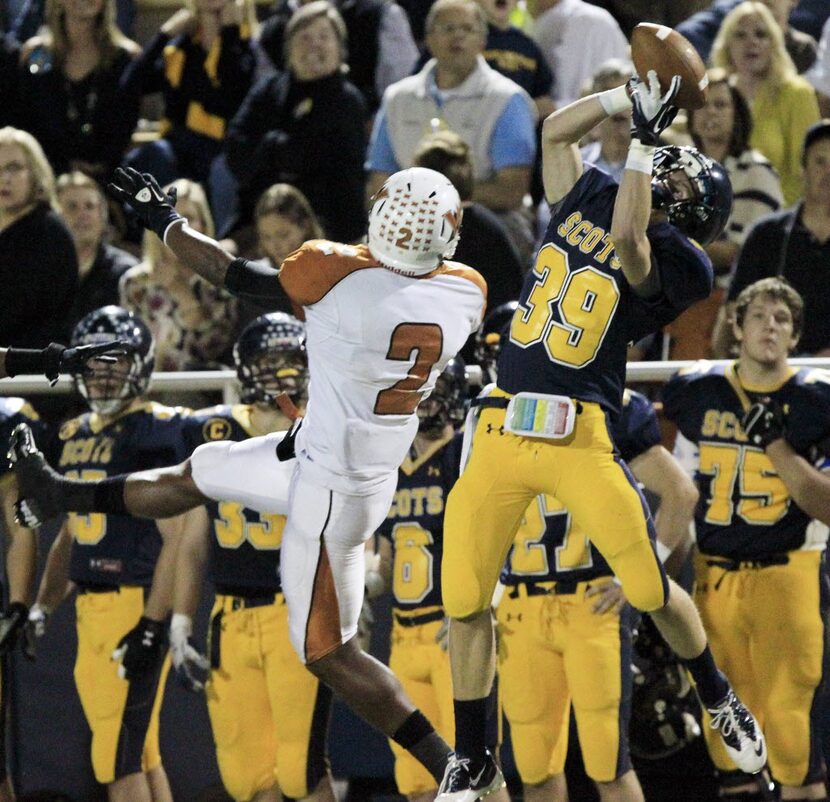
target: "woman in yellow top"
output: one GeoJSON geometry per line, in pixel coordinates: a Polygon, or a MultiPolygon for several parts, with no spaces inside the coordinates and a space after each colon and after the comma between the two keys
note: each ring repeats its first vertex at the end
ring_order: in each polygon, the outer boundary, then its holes
{"type": "Polygon", "coordinates": [[[713,46],[711,59],[713,66],[724,68],[752,109],[753,129],[749,144],[768,158],[780,175],[785,203],[790,206],[802,196],[801,150],[805,132],[820,116],[814,88],[799,76],[785,47],[783,34],[768,8],[761,2],[747,0],[738,5],[724,18],[713,46]]]}

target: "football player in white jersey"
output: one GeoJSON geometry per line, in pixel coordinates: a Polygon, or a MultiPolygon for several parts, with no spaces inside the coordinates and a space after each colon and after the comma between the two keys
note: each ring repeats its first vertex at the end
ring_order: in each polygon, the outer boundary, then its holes
{"type": "Polygon", "coordinates": [[[19,506],[22,517],[32,522],[59,510],[120,512],[164,518],[210,499],[232,500],[264,512],[286,512],[269,499],[270,477],[278,460],[297,455],[287,506],[288,522],[283,534],[281,571],[293,645],[310,670],[349,703],[357,713],[409,751],[440,781],[451,750],[409,700],[390,670],[360,650],[355,637],[364,589],[364,543],[386,517],[397,485],[397,471],[417,431],[416,406],[433,388],[437,376],[479,324],[486,304],[486,283],[475,270],[450,260],[459,236],[462,211],[458,194],[447,178],[432,170],[413,168],[392,175],[376,195],[370,218],[368,247],[312,239],[286,258],[279,271],[233,257],[212,240],[192,230],[174,208],[175,196],[165,194],[151,176],[119,169],[109,191],[132,206],[144,226],[158,234],[183,262],[204,278],[240,296],[265,302],[286,292],[306,324],[310,380],[307,413],[278,444],[274,435],[238,443],[207,444],[178,468],[135,474],[102,483],[71,483],[53,473],[26,438],[17,438],[17,466],[23,500],[19,506]]]}

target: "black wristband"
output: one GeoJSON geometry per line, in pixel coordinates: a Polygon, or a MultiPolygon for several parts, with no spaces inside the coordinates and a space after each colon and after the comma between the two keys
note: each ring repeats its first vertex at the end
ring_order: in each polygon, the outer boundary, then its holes
{"type": "Polygon", "coordinates": [[[46,354],[44,350],[38,349],[37,350],[16,348],[7,348],[5,358],[5,366],[6,374],[10,377],[24,374],[31,375],[44,373],[46,369],[46,354]]]}

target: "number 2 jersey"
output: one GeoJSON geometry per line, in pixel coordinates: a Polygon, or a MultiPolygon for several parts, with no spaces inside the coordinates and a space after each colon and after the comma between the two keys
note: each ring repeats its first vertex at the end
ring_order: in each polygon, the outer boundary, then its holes
{"type": "Polygon", "coordinates": [[[551,207],[551,218],[533,270],[527,274],[507,340],[502,345],[498,366],[498,387],[513,394],[523,391],[560,395],[597,403],[612,414],[619,414],[625,375],[627,346],[670,322],[695,301],[709,295],[713,279],[712,265],[705,251],[666,221],[648,225],[647,234],[652,250],[652,267],[659,275],[659,289],[652,298],[644,299],[633,292],[622,272],[610,233],[618,185],[610,175],[588,164],[584,172],[567,195],[551,207]]]}
{"type": "MultiPolygon", "coordinates": [[[[573,583],[614,575],[601,553],[590,543],[590,533],[583,532],[573,524],[568,510],[552,497],[539,495],[531,503],[520,526],[500,578],[502,585],[511,586],[521,582],[527,583],[555,581],[559,583],[573,583]]],[[[661,435],[655,411],[649,400],[639,393],[626,389],[623,398],[622,414],[615,420],[610,430],[611,437],[620,456],[629,462],[661,442],[661,435]]]]}
{"type": "Polygon", "coordinates": [[[298,458],[307,474],[325,487],[352,493],[377,487],[399,468],[412,442],[418,426],[415,407],[431,391],[441,370],[478,327],[486,302],[486,283],[474,269],[449,261],[422,277],[408,277],[381,266],[364,246],[346,246],[324,240],[309,241],[283,261],[279,281],[295,305],[304,307],[310,375],[309,398],[305,420],[296,440],[298,458]]]}
{"type": "Polygon", "coordinates": [[[786,415],[786,439],[796,452],[820,467],[830,451],[830,374],[820,370],[792,369],[789,376],[779,387],[752,389],[741,385],[735,363],[722,367],[703,361],[674,375],[664,388],[663,399],[665,415],[675,423],[683,436],[697,446],[696,477],[700,492],[695,518],[698,550],[703,554],[750,561],[803,548],[824,548],[824,535],[815,543],[810,542],[811,518],[795,504],[769,458],[761,448],[749,444],[740,423],[746,409],[760,397],[769,396],[782,406],[786,415]]]}
{"type": "MultiPolygon", "coordinates": [[[[183,432],[187,412],[180,408],[170,408],[151,401],[137,404],[113,419],[106,421],[95,413],[87,413],[63,423],[51,445],[49,461],[57,471],[69,478],[96,480],[137,471],[177,464],[189,455],[183,432]]],[[[82,585],[126,585],[150,587],[161,544],[161,536],[154,520],[126,515],[94,513],[87,514],[69,513],[67,522],[73,541],[69,579],[82,585]]]]}

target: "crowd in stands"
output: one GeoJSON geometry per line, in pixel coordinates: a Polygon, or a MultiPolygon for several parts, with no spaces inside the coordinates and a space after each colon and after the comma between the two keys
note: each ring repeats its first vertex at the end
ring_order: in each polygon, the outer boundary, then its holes
{"type": "MultiPolygon", "coordinates": [[[[437,146],[450,162],[467,161],[471,175],[456,176],[468,207],[464,255],[491,280],[491,306],[516,297],[518,257],[521,274],[529,269],[547,220],[539,167],[539,124],[551,111],[583,94],[624,82],[632,70],[627,36],[636,20],[630,4],[558,0],[402,3],[384,0],[255,3],[251,0],[191,0],[171,15],[147,41],[138,44],[116,23],[131,25],[137,11],[132,0],[16,0],[5,5],[0,73],[0,121],[4,126],[3,196],[0,205],[1,268],[10,288],[20,286],[29,302],[4,311],[0,328],[11,345],[37,346],[68,332],[84,312],[108,300],[145,314],[159,341],[158,369],[209,368],[229,363],[229,343],[252,315],[202,286],[177,277],[174,263],[158,244],[142,243],[128,210],[96,193],[120,163],[154,174],[163,185],[177,184],[198,225],[216,233],[241,255],[277,260],[267,245],[258,204],[284,197],[301,228],[338,241],[359,242],[366,232],[366,203],[390,173],[416,163],[437,146]],[[298,195],[274,195],[273,185],[292,187],[298,195]],[[131,253],[143,263],[123,277],[131,253]],[[81,215],[76,195],[98,210],[81,215]],[[446,132],[461,140],[429,140],[446,132]],[[487,245],[477,231],[486,219],[487,245]],[[28,325],[21,316],[48,323],[28,325]]],[[[782,207],[799,209],[804,197],[804,134],[830,110],[830,24],[822,3],[788,0],[688,2],[652,6],[642,18],[677,25],[712,67],[707,106],[679,118],[664,136],[667,143],[694,144],[727,168],[736,194],[732,217],[722,238],[706,247],[718,273],[717,291],[673,326],[660,343],[640,344],[637,355],[694,358],[711,356],[714,324],[749,232],[760,219],[782,207]]],[[[583,150],[586,159],[619,176],[630,136],[624,112],[605,124],[583,150]]],[[[813,353],[829,345],[806,340],[813,353]]]]}
{"type": "MultiPolygon", "coordinates": [[[[131,166],[178,190],[178,208],[195,230],[217,237],[233,252],[275,266],[309,238],[358,244],[366,235],[367,205],[392,172],[414,165],[436,169],[456,185],[465,211],[456,259],[480,270],[489,285],[488,311],[517,298],[550,216],[541,188],[539,153],[541,122],[549,113],[581,96],[619,86],[632,74],[629,34],[638,20],[671,24],[689,38],[709,67],[708,99],[702,108],[681,113],[663,136],[665,144],[692,145],[724,166],[733,184],[734,204],[721,238],[705,246],[716,272],[715,289],[655,339],[632,345],[631,358],[703,359],[733,355],[732,316],[739,291],[763,276],[785,276],[806,300],[799,356],[830,356],[830,4],[825,0],[680,0],[674,2],[603,0],[185,0],[146,42],[132,39],[142,0],[8,0],[0,11],[0,343],[29,349],[67,341],[76,322],[101,305],[119,304],[142,318],[154,335],[156,371],[211,370],[231,365],[232,344],[259,312],[186,270],[153,233],[141,234],[128,208],[107,196],[105,186],[116,166],[131,166]]],[[[583,157],[618,178],[624,169],[630,138],[630,110],[609,117],[582,146],[583,157]]],[[[273,310],[292,312],[287,295],[273,310]]],[[[462,354],[474,361],[472,342],[462,354]]]]}

